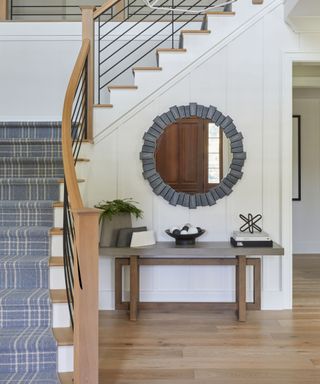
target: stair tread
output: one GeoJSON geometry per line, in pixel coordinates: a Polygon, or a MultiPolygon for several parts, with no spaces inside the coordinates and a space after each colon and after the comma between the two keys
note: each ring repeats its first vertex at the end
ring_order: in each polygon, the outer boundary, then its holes
{"type": "Polygon", "coordinates": [[[50,230],[50,235],[62,235],[63,233],[63,228],[59,228],[56,227],[52,228],[50,230]]]}
{"type": "Polygon", "coordinates": [[[6,122],[2,121],[1,123],[0,121],[0,128],[50,128],[52,127],[61,128],[63,122],[59,121],[10,121],[6,122]]]}
{"type": "Polygon", "coordinates": [[[108,86],[109,91],[110,90],[115,89],[121,89],[119,90],[123,89],[125,90],[126,89],[136,89],[139,87],[135,85],[112,85],[108,86]]]}
{"type": "Polygon", "coordinates": [[[65,372],[63,373],[59,373],[59,376],[61,384],[74,384],[73,377],[73,372],[65,372]]]}
{"type": "Polygon", "coordinates": [[[53,303],[66,303],[67,301],[67,297],[66,290],[64,289],[51,289],[50,292],[50,297],[53,303]]]}
{"type": "Polygon", "coordinates": [[[55,184],[60,182],[61,178],[62,177],[44,177],[46,178],[40,177],[11,177],[10,179],[6,178],[0,178],[0,184],[5,184],[9,185],[16,184],[23,184],[27,183],[30,184],[30,183],[42,185],[49,184],[55,184]]]}
{"type": "Polygon", "coordinates": [[[13,227],[0,226],[0,237],[5,236],[36,236],[44,236],[49,234],[50,228],[51,227],[41,226],[11,226],[13,227]]]}
{"type": "Polygon", "coordinates": [[[113,108],[113,105],[111,104],[94,104],[93,107],[100,108],[113,108]]]}
{"type": "Polygon", "coordinates": [[[0,157],[0,162],[7,162],[9,161],[17,163],[22,162],[62,162],[62,158],[42,157],[26,157],[28,156],[23,157],[21,156],[17,157],[13,157],[7,156],[9,157],[0,157]]]}
{"type": "Polygon", "coordinates": [[[0,300],[1,306],[10,306],[19,305],[17,306],[26,305],[46,305],[46,306],[50,305],[50,300],[49,293],[47,288],[36,288],[32,289],[20,288],[7,288],[5,289],[0,289],[0,300]]]}
{"type": "MultiPolygon", "coordinates": [[[[64,179],[63,178],[59,178],[57,179],[56,179],[59,184],[63,184],[64,183],[64,179]]],[[[78,178],[77,181],[79,183],[85,182],[85,179],[82,179],[78,178]]]]}
{"type": "Polygon", "coordinates": [[[63,257],[61,256],[53,256],[51,257],[50,257],[49,261],[49,265],[53,267],[64,266],[64,264],[63,257]]]}
{"type": "Polygon", "coordinates": [[[185,48],[159,48],[155,51],[157,51],[157,53],[164,52],[178,52],[180,53],[185,52],[188,50],[185,48]]]}
{"type": "Polygon", "coordinates": [[[25,373],[27,372],[9,373],[0,373],[0,383],[5,384],[5,383],[18,384],[22,383],[23,384],[29,383],[36,384],[73,384],[69,381],[61,381],[61,379],[55,371],[49,370],[44,371],[36,372],[31,372],[25,373]]]}
{"type": "Polygon", "coordinates": [[[64,203],[59,201],[57,201],[53,203],[53,207],[55,208],[59,207],[63,207],[64,205],[64,203]]]}
{"type": "Polygon", "coordinates": [[[162,69],[162,67],[154,66],[155,67],[149,66],[151,67],[133,67],[132,70],[135,71],[161,71],[162,69]]]}
{"type": "Polygon", "coordinates": [[[228,16],[232,16],[236,14],[235,12],[231,11],[207,11],[206,14],[209,15],[215,15],[228,16]]]}
{"type": "Polygon", "coordinates": [[[0,258],[0,262],[1,268],[7,268],[14,267],[19,264],[19,268],[24,267],[29,267],[27,266],[34,267],[35,265],[39,266],[44,267],[48,266],[48,257],[47,255],[43,255],[39,256],[39,255],[32,254],[32,255],[17,256],[17,255],[12,256],[12,255],[3,256],[3,254],[0,258]]]}
{"type": "Polygon", "coordinates": [[[26,327],[22,328],[0,328],[0,353],[3,352],[33,350],[36,348],[39,350],[48,350],[55,351],[57,343],[52,333],[52,329],[47,327],[26,327]]]}
{"type": "Polygon", "coordinates": [[[59,346],[68,346],[73,345],[73,331],[71,327],[67,327],[65,328],[53,328],[52,330],[55,338],[59,346]]]}
{"type": "Polygon", "coordinates": [[[0,143],[0,145],[15,144],[20,144],[18,145],[25,144],[44,144],[57,145],[61,145],[61,139],[45,139],[37,138],[31,139],[27,138],[23,139],[15,138],[1,138],[0,143]]]}
{"type": "Polygon", "coordinates": [[[209,30],[181,30],[181,33],[184,34],[209,34],[212,32],[209,30]]]}
{"type": "Polygon", "coordinates": [[[24,201],[6,200],[1,200],[0,203],[0,209],[6,208],[27,209],[25,208],[32,209],[52,209],[54,203],[52,201],[46,200],[41,201],[39,200],[28,200],[24,201]]]}

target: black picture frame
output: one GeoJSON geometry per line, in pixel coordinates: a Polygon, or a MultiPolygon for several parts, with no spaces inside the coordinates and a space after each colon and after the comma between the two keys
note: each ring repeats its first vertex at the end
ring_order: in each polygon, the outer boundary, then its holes
{"type": "Polygon", "coordinates": [[[292,201],[301,201],[301,115],[293,115],[292,118],[292,201]]]}

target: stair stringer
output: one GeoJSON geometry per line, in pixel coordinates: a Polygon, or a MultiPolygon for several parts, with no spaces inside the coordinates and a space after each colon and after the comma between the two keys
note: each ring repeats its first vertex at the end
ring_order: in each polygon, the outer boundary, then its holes
{"type": "Polygon", "coordinates": [[[145,71],[136,75],[135,85],[139,86],[137,90],[113,90],[111,96],[111,102],[114,108],[94,108],[94,141],[98,142],[115,130],[125,121],[129,119],[142,109],[152,100],[156,98],[171,87],[189,74],[200,65],[209,59],[234,40],[269,13],[284,3],[284,0],[275,0],[270,3],[257,6],[250,3],[240,1],[234,4],[235,17],[216,15],[208,15],[208,24],[207,29],[211,30],[211,34],[197,36],[191,35],[184,38],[184,46],[187,50],[187,52],[175,54],[173,53],[166,53],[167,58],[159,58],[159,65],[163,69],[155,73],[152,71],[145,71]]]}

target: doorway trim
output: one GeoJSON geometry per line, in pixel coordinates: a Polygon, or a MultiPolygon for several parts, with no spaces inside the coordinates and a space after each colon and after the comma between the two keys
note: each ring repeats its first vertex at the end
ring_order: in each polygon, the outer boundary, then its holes
{"type": "Polygon", "coordinates": [[[284,52],[282,67],[282,98],[283,104],[281,122],[282,120],[281,141],[281,196],[281,243],[285,249],[285,253],[282,264],[282,284],[284,309],[291,309],[293,300],[293,288],[292,279],[293,267],[292,258],[293,254],[292,239],[292,172],[287,172],[292,169],[292,118],[293,110],[292,106],[293,90],[293,64],[299,62],[320,62],[320,52],[308,53],[304,53],[284,52]]]}

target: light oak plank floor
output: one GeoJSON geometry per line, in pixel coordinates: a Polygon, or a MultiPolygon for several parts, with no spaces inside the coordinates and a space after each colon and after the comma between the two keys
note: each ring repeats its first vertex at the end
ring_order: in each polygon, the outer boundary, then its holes
{"type": "Polygon", "coordinates": [[[320,383],[320,255],[296,255],[294,259],[294,309],[290,311],[249,311],[247,323],[239,323],[233,311],[211,312],[178,312],[174,313],[156,312],[140,312],[138,322],[129,322],[127,313],[118,311],[102,311],[100,315],[100,384],[316,384],[320,383]]]}

